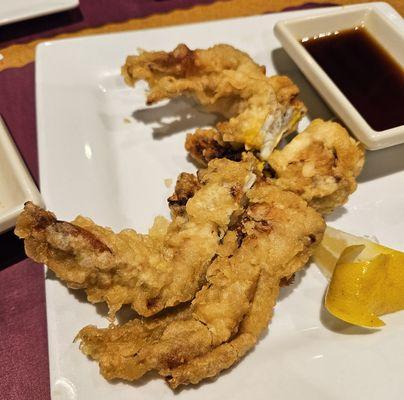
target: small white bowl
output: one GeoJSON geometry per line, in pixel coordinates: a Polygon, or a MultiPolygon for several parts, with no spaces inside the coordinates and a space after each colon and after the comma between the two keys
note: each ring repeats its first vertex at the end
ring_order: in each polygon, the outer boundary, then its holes
{"type": "Polygon", "coordinates": [[[344,122],[354,135],[364,144],[367,149],[374,150],[404,143],[404,125],[383,131],[377,131],[373,130],[352,104],[313,58],[300,42],[303,38],[310,37],[326,32],[340,31],[358,26],[364,26],[368,31],[390,54],[399,64],[404,65],[404,22],[397,18],[394,23],[387,17],[373,4],[348,6],[338,10],[312,16],[278,22],[274,27],[275,34],[283,46],[285,50],[320,94],[325,101],[344,122]]]}
{"type": "Polygon", "coordinates": [[[15,225],[16,219],[19,214],[22,210],[26,201],[31,201],[40,206],[44,205],[42,198],[34,182],[7,129],[1,117],[0,118],[0,232],[3,232],[11,228],[15,225]]]}

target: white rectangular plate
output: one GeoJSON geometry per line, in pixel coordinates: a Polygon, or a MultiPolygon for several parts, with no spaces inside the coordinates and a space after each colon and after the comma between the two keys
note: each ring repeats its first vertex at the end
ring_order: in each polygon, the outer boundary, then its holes
{"type": "MultiPolygon", "coordinates": [[[[269,74],[283,73],[295,80],[302,92],[302,97],[309,109],[309,117],[331,118],[331,114],[282,49],[273,34],[273,27],[277,20],[323,12],[317,9],[174,27],[45,43],[38,48],[36,69],[38,133],[41,187],[47,206],[61,218],[70,219],[80,213],[94,219],[97,223],[119,229],[130,226],[144,233],[158,214],[168,215],[166,198],[174,189],[163,184],[166,177],[174,180],[180,171],[195,171],[184,150],[185,133],[212,122],[212,117],[197,110],[182,100],[165,103],[149,108],[145,106],[145,85],[141,84],[135,89],[125,86],[120,75],[120,68],[128,54],[134,54],[138,48],[170,50],[183,41],[191,47],[207,47],[217,43],[228,43],[248,52],[258,62],[267,66],[269,74]]],[[[73,339],[81,327],[90,324],[106,326],[105,307],[89,305],[81,293],[71,291],[49,274],[46,282],[51,382],[53,399],[198,399],[357,399],[402,398],[404,365],[403,355],[404,313],[399,313],[386,317],[387,325],[383,330],[370,333],[339,322],[328,315],[321,305],[326,282],[315,266],[311,266],[297,278],[295,284],[283,290],[269,331],[243,361],[214,381],[174,394],[161,379],[147,378],[135,384],[109,383],[99,375],[98,365],[82,355],[73,339]]],[[[403,249],[402,236],[404,229],[404,146],[399,146],[369,154],[357,191],[351,197],[348,205],[329,217],[329,223],[353,233],[375,235],[384,244],[403,249]]],[[[376,6],[390,18],[396,21],[400,16],[389,6],[383,3],[376,6]]],[[[301,123],[300,130],[309,122],[307,118],[301,123]]]]}
{"type": "Polygon", "coordinates": [[[0,0],[0,26],[19,21],[62,11],[76,7],[79,4],[79,0],[0,0]]]}

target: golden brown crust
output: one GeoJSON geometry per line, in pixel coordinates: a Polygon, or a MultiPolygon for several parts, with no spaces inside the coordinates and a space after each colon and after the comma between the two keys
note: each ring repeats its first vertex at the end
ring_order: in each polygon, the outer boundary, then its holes
{"type": "Polygon", "coordinates": [[[225,158],[237,161],[241,160],[243,148],[238,148],[222,140],[219,133],[214,129],[198,129],[192,134],[188,134],[186,138],[185,148],[196,162],[205,167],[212,159],[219,158],[225,158]]]}
{"type": "Polygon", "coordinates": [[[279,290],[279,286],[274,281],[274,277],[262,270],[257,286],[251,306],[246,316],[240,325],[237,333],[231,340],[215,348],[209,352],[175,368],[170,370],[166,376],[166,380],[172,389],[176,389],[179,385],[196,384],[205,379],[215,377],[222,371],[229,368],[236,363],[250,350],[254,347],[260,336],[267,327],[273,315],[273,310],[279,290]]]}
{"type": "Polygon", "coordinates": [[[294,130],[298,121],[306,111],[302,102],[295,100],[299,90],[287,76],[277,76],[269,78],[265,75],[265,68],[255,63],[247,54],[228,45],[220,44],[207,49],[190,50],[186,45],[180,44],[171,52],[142,52],[138,55],[128,57],[121,71],[126,83],[133,86],[138,80],[147,80],[150,89],[147,98],[147,103],[151,104],[166,98],[170,99],[182,95],[191,96],[210,111],[221,114],[228,120],[220,122],[216,125],[217,134],[213,141],[211,130],[201,131],[209,135],[208,143],[204,143],[200,134],[187,147],[197,150],[197,141],[203,151],[196,151],[191,155],[205,163],[211,156],[208,152],[221,154],[229,149],[243,147],[247,150],[257,150],[262,158],[266,159],[268,155],[269,137],[273,137],[275,144],[280,140],[281,136],[294,130]],[[228,145],[223,146],[227,141],[228,145]]]}
{"type": "Polygon", "coordinates": [[[111,317],[124,304],[129,304],[145,318],[137,318],[124,325],[100,329],[89,325],[77,334],[82,352],[99,362],[101,372],[106,379],[117,378],[134,381],[153,369],[165,377],[172,388],[200,381],[215,376],[241,359],[256,343],[271,319],[280,285],[293,279],[294,273],[304,266],[325,230],[324,220],[311,206],[324,213],[343,203],[356,186],[355,179],[363,166],[363,150],[338,125],[317,120],[282,150],[276,152],[269,158],[275,177],[265,180],[260,173],[262,166],[248,150],[258,151],[265,161],[280,137],[292,131],[305,111],[303,103],[297,100],[298,88],[285,76],[265,77],[265,68],[254,63],[248,55],[227,45],[218,45],[205,50],[192,50],[181,44],[173,52],[146,52],[128,58],[122,69],[126,82],[133,86],[140,78],[149,82],[148,104],[183,94],[192,96],[209,110],[220,113],[229,119],[217,124],[216,129],[200,129],[187,137],[185,146],[195,160],[208,168],[195,175],[183,173],[178,177],[174,193],[168,200],[173,221],[157,218],[148,235],[141,235],[130,229],[117,233],[96,225],[90,219],[78,217],[71,223],[57,220],[53,214],[27,203],[17,223],[16,233],[25,240],[27,254],[37,261],[47,263],[71,288],[85,288],[90,302],[107,301],[111,317]],[[279,135],[274,143],[270,144],[272,134],[279,135]]]}
{"type": "Polygon", "coordinates": [[[318,211],[324,214],[329,213],[346,202],[350,194],[355,191],[357,185],[356,178],[361,172],[364,162],[364,151],[363,146],[349,136],[348,132],[340,125],[334,122],[325,122],[320,119],[315,119],[305,131],[299,134],[287,145],[283,149],[274,151],[268,161],[276,175],[272,182],[283,189],[292,191],[299,195],[318,211]]]}
{"type": "Polygon", "coordinates": [[[243,236],[240,242],[232,230],[228,232],[229,241],[223,241],[226,248],[210,265],[206,274],[207,282],[197,294],[190,308],[191,313],[183,319],[170,321],[161,329],[150,329],[140,346],[136,345],[129,349],[119,337],[127,337],[138,331],[138,323],[133,322],[114,328],[118,338],[112,355],[109,336],[95,329],[86,330],[86,336],[78,334],[86,353],[100,362],[101,373],[108,379],[118,378],[135,380],[150,370],[156,370],[162,375],[167,377],[172,388],[181,384],[194,383],[215,375],[235,362],[253,346],[272,315],[272,309],[281,279],[294,273],[306,263],[316,243],[320,241],[325,227],[323,219],[301,199],[291,192],[286,192],[264,182],[260,182],[246,193],[250,202],[239,222],[243,236]],[[103,340],[95,340],[100,334],[103,340]]]}
{"type": "Polygon", "coordinates": [[[211,161],[207,169],[199,173],[199,178],[187,176],[191,184],[197,179],[199,185],[191,198],[186,201],[185,210],[181,215],[174,215],[172,223],[159,216],[147,235],[139,234],[133,230],[127,229],[115,234],[111,229],[99,226],[87,218],[78,217],[71,223],[56,220],[54,215],[28,203],[17,221],[16,234],[24,239],[27,254],[37,262],[46,263],[70,288],[82,288],[86,290],[89,301],[94,303],[104,301],[108,303],[111,318],[123,304],[129,304],[141,315],[150,316],[164,309],[192,299],[204,280],[206,269],[217,251],[221,238],[232,221],[233,214],[238,214],[243,208],[243,195],[246,183],[253,177],[257,160],[250,158],[238,163],[224,159],[211,161]]]}
{"type": "Polygon", "coordinates": [[[178,176],[174,192],[167,200],[172,214],[173,216],[178,215],[185,215],[186,211],[186,205],[189,199],[192,198],[197,191],[200,187],[200,184],[197,178],[194,174],[186,173],[182,173],[178,176]]]}

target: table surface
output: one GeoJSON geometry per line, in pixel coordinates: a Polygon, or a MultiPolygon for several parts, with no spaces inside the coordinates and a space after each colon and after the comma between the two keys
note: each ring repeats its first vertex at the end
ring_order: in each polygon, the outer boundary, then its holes
{"type": "MultiPolygon", "coordinates": [[[[226,1],[204,0],[80,0],[80,8],[6,26],[0,27],[0,54],[4,57],[0,62],[0,112],[35,181],[38,183],[38,169],[35,120],[34,54],[35,46],[39,41],[59,35],[73,36],[177,24],[279,11],[283,9],[304,8],[333,4],[325,1],[302,5],[302,0],[230,0],[226,1]]],[[[36,264],[25,258],[22,243],[10,231],[0,235],[0,338],[0,398],[12,400],[46,400],[50,398],[48,364],[44,279],[43,266],[36,264]]],[[[404,14],[404,0],[391,0],[390,4],[404,14]]],[[[337,4],[349,4],[361,2],[353,0],[340,0],[337,4]]]]}

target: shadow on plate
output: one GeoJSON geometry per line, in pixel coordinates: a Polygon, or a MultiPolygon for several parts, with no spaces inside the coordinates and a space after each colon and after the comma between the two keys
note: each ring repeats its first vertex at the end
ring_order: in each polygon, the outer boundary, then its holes
{"type": "MultiPolygon", "coordinates": [[[[46,279],[58,281],[75,299],[81,303],[91,304],[99,315],[106,319],[108,318],[108,312],[109,310],[106,302],[103,302],[92,304],[87,300],[87,295],[84,289],[70,289],[59,280],[56,275],[51,269],[47,269],[46,274],[46,279]]],[[[116,314],[116,324],[122,325],[136,318],[140,317],[138,313],[131,308],[129,304],[124,304],[121,308],[116,314]]],[[[184,308],[189,306],[189,303],[183,303],[182,305],[174,306],[176,307],[167,308],[156,314],[161,317],[173,311],[178,311],[184,308]]]]}
{"type": "MultiPolygon", "coordinates": [[[[80,289],[70,289],[59,280],[54,272],[48,268],[46,272],[46,279],[58,281],[61,285],[65,287],[71,295],[75,297],[75,299],[81,303],[89,303],[87,299],[87,296],[84,290],[80,289]]],[[[107,303],[97,303],[93,305],[97,313],[98,314],[103,317],[107,318],[108,314],[108,308],[106,304],[107,303]]]]}
{"type": "MultiPolygon", "coordinates": [[[[220,120],[220,116],[202,110],[192,99],[183,96],[171,100],[163,105],[137,110],[132,113],[132,117],[136,120],[146,125],[155,124],[159,125],[153,128],[153,135],[155,139],[162,139],[167,136],[180,132],[208,126],[213,126],[220,120]]],[[[319,118],[330,119],[335,117],[311,85],[299,71],[293,61],[281,47],[272,51],[271,56],[278,74],[286,74],[295,82],[300,89],[300,97],[307,106],[309,119],[319,118]]],[[[274,71],[268,71],[270,75],[274,71]]]]}
{"type": "Polygon", "coordinates": [[[294,274],[293,281],[293,282],[286,286],[282,286],[280,289],[280,292],[278,297],[277,302],[279,302],[288,297],[297,287],[301,282],[306,273],[306,268],[308,267],[305,267],[305,268],[294,274]]]}
{"type": "Polygon", "coordinates": [[[325,216],[325,219],[327,223],[329,222],[333,222],[337,220],[349,211],[343,206],[336,208],[331,214],[325,216]]]}
{"type": "Polygon", "coordinates": [[[404,170],[404,144],[403,144],[375,151],[367,151],[365,164],[362,172],[358,179],[359,183],[373,180],[399,172],[404,170]]]}
{"type": "Polygon", "coordinates": [[[137,110],[133,112],[132,117],[136,120],[146,125],[157,124],[159,125],[153,128],[153,138],[159,140],[180,132],[187,131],[191,132],[197,128],[201,128],[215,125],[219,120],[219,116],[215,114],[203,111],[192,99],[183,96],[171,100],[163,105],[137,110]]]}
{"type": "MultiPolygon", "coordinates": [[[[123,384],[131,386],[135,388],[137,388],[146,385],[150,382],[156,380],[163,380],[161,376],[160,377],[156,371],[151,371],[147,373],[142,377],[135,381],[129,381],[121,379],[115,379],[111,381],[108,381],[109,384],[114,385],[123,384]]],[[[88,359],[92,362],[97,362],[92,359],[92,358],[87,356],[88,359]]]]}
{"type": "MultiPolygon", "coordinates": [[[[54,272],[48,269],[46,273],[46,279],[56,280],[60,282],[60,284],[66,288],[71,295],[75,297],[75,299],[81,303],[86,303],[91,304],[87,299],[87,293],[82,289],[71,289],[66,287],[56,276],[54,272]]],[[[120,325],[124,324],[140,316],[128,305],[125,305],[116,313],[116,322],[120,325]]],[[[109,310],[107,304],[103,302],[92,304],[98,315],[99,315],[107,320],[108,318],[108,312],[109,310]]]]}

